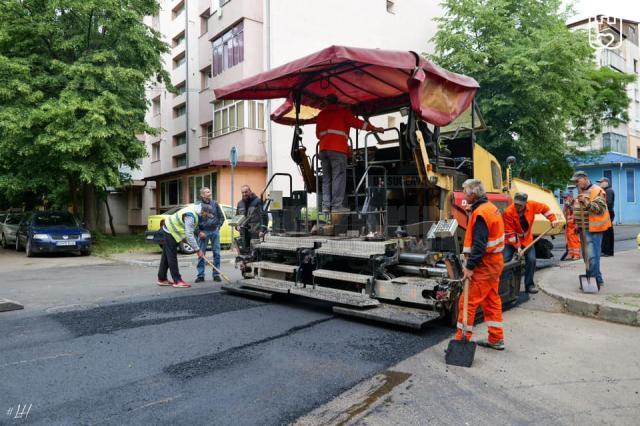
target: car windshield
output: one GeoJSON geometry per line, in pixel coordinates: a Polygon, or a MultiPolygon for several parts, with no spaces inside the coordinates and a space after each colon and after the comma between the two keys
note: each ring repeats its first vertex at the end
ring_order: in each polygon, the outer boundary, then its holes
{"type": "Polygon", "coordinates": [[[38,214],[34,215],[33,222],[34,226],[78,226],[75,220],[71,214],[63,212],[59,213],[54,213],[38,214]]]}

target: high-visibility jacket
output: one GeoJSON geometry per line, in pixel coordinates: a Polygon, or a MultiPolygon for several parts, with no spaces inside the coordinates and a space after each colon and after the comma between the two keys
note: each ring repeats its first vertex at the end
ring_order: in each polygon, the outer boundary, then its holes
{"type": "Polygon", "coordinates": [[[196,211],[195,206],[192,204],[181,209],[172,215],[165,219],[165,226],[169,232],[177,242],[179,242],[186,238],[186,233],[185,229],[184,216],[189,215],[194,218],[194,228],[197,228],[199,220],[199,216],[196,211]]]}
{"type": "MultiPolygon", "coordinates": [[[[589,226],[589,232],[603,232],[610,228],[612,225],[608,209],[605,207],[603,214],[596,214],[589,212],[588,216],[589,226]]],[[[593,184],[589,190],[588,199],[591,203],[597,196],[603,197],[606,202],[606,192],[600,187],[593,184]]],[[[581,222],[583,212],[582,205],[576,200],[574,203],[574,208],[576,220],[581,222]]]]}
{"type": "Polygon", "coordinates": [[[498,208],[492,202],[486,202],[473,209],[469,218],[464,241],[463,253],[471,253],[473,242],[473,232],[478,216],[482,217],[488,229],[488,236],[485,254],[474,269],[474,280],[481,281],[492,281],[501,274],[503,268],[504,232],[504,225],[502,216],[498,208]]]}
{"type": "Polygon", "coordinates": [[[354,128],[364,130],[372,130],[373,126],[355,117],[349,109],[335,105],[329,105],[319,113],[316,119],[316,135],[320,142],[320,151],[334,151],[350,155],[350,149],[348,142],[350,128],[354,128]]]}
{"type": "Polygon", "coordinates": [[[525,208],[524,217],[529,225],[526,233],[522,228],[519,215],[516,209],[516,205],[512,204],[506,208],[503,214],[505,229],[505,235],[507,243],[517,248],[521,247],[523,248],[530,244],[533,240],[532,228],[536,214],[542,214],[550,221],[556,221],[556,216],[550,210],[549,206],[543,203],[532,201],[528,201],[525,208]]]}

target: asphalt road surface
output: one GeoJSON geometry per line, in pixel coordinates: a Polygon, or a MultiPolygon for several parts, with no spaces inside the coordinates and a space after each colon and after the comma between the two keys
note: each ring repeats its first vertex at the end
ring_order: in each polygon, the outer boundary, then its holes
{"type": "MultiPolygon", "coordinates": [[[[214,289],[210,285],[197,294],[170,288],[165,296],[92,308],[51,313],[9,313],[0,320],[0,421],[18,421],[2,415],[19,404],[32,404],[27,421],[34,424],[279,424],[293,420],[370,376],[450,336],[452,330],[440,324],[417,333],[334,317],[327,307],[296,304],[268,303],[232,296],[214,289]]],[[[147,280],[154,273],[148,268],[133,268],[127,271],[130,280],[147,280]]],[[[30,279],[45,281],[56,271],[44,270],[30,273],[30,279]]],[[[88,266],[79,276],[88,276],[105,266],[88,266]]]]}

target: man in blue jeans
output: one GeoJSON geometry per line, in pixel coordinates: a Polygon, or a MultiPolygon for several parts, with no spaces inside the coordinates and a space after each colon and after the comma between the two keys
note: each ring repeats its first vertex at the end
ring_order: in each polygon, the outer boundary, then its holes
{"type": "MultiPolygon", "coordinates": [[[[198,226],[198,233],[199,237],[198,241],[200,249],[205,256],[208,244],[211,243],[215,268],[220,269],[221,261],[220,233],[219,232],[220,228],[224,223],[224,216],[219,204],[213,200],[211,190],[204,186],[200,191],[200,199],[198,204],[205,204],[210,206],[214,213],[209,217],[201,221],[198,226]]],[[[197,277],[195,281],[196,283],[205,281],[205,262],[203,258],[199,258],[197,266],[197,277]]],[[[213,270],[213,280],[217,282],[222,281],[217,270],[213,270]]]]}

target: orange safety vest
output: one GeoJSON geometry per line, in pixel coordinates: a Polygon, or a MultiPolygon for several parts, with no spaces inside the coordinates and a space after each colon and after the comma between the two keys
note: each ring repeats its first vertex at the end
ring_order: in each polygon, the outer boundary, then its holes
{"type": "MultiPolygon", "coordinates": [[[[589,222],[589,232],[604,232],[612,226],[608,209],[605,209],[604,213],[599,215],[591,213],[590,212],[588,218],[589,222]]],[[[591,202],[599,195],[603,196],[606,201],[606,192],[600,187],[596,185],[592,185],[590,190],[588,199],[591,202]]]]}
{"type": "Polygon", "coordinates": [[[470,254],[473,244],[473,232],[476,221],[479,215],[483,218],[487,226],[489,232],[488,237],[486,251],[480,262],[476,266],[474,270],[474,280],[482,281],[495,279],[501,274],[503,266],[503,257],[502,253],[505,245],[505,238],[503,218],[498,208],[490,202],[485,202],[472,211],[469,219],[464,241],[463,253],[470,254]]]}
{"type": "Polygon", "coordinates": [[[355,117],[349,109],[335,105],[329,105],[319,113],[316,119],[316,135],[320,142],[319,151],[332,151],[339,152],[350,155],[351,151],[348,142],[350,128],[355,128],[365,130],[372,130],[373,126],[355,117]]]}
{"type": "Polygon", "coordinates": [[[525,218],[529,226],[527,232],[524,232],[520,223],[519,213],[517,212],[515,203],[507,207],[503,214],[505,229],[505,236],[507,240],[507,244],[517,247],[527,247],[533,240],[533,236],[532,232],[535,215],[539,213],[544,215],[550,221],[556,221],[556,216],[550,210],[546,204],[535,201],[528,201],[524,213],[525,218]]]}

